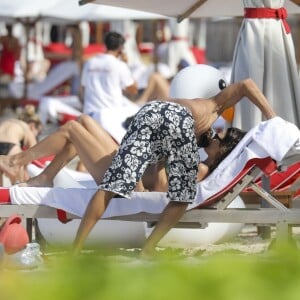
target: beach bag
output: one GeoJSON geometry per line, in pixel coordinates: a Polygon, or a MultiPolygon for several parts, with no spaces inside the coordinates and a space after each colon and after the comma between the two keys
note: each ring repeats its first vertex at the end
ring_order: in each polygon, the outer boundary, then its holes
{"type": "Polygon", "coordinates": [[[0,243],[2,243],[7,254],[12,254],[17,252],[26,247],[27,243],[29,243],[29,238],[28,234],[26,230],[22,225],[21,223],[22,219],[19,215],[14,214],[8,218],[7,219],[2,225],[0,228],[0,243]]]}

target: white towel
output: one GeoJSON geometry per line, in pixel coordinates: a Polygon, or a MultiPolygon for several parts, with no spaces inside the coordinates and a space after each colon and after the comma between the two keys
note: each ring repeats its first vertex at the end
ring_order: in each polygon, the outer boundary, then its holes
{"type": "MultiPolygon", "coordinates": [[[[69,188],[65,189],[60,187],[48,188],[20,187],[14,186],[10,188],[10,195],[12,204],[24,204],[45,205],[63,210],[76,215],[82,217],[89,201],[97,190],[97,188],[69,188]]],[[[131,199],[119,198],[115,198],[110,202],[109,206],[102,217],[104,218],[117,215],[126,215],[141,212],[160,213],[166,205],[168,201],[165,193],[155,192],[140,192],[138,193],[133,193],[131,199]]]]}
{"type": "MultiPolygon", "coordinates": [[[[281,160],[299,139],[299,130],[293,124],[283,121],[281,118],[277,117],[267,121],[263,122],[250,131],[230,154],[218,167],[214,172],[200,183],[197,184],[197,195],[194,203],[188,207],[193,208],[228,185],[236,175],[238,175],[245,165],[248,160],[256,157],[261,158],[269,156],[276,160],[281,160]],[[265,143],[264,139],[268,140],[265,143]]],[[[15,186],[10,189],[11,200],[13,204],[42,204],[61,209],[79,216],[82,216],[89,201],[98,188],[95,188],[47,188],[19,187],[15,186]]],[[[111,202],[103,217],[131,214],[140,212],[159,213],[163,210],[168,201],[165,193],[151,192],[145,192],[143,193],[133,193],[131,199],[114,198],[111,202]]]]}
{"type": "Polygon", "coordinates": [[[107,131],[116,142],[120,144],[127,130],[123,125],[127,118],[134,116],[138,111],[141,108],[135,104],[128,101],[126,106],[111,108],[102,108],[101,110],[97,111],[89,115],[94,119],[107,131]]]}

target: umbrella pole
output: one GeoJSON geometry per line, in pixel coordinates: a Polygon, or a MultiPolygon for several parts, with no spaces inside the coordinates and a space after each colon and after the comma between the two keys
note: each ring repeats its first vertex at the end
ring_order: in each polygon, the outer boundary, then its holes
{"type": "Polygon", "coordinates": [[[177,16],[177,22],[179,23],[184,20],[184,19],[188,17],[197,9],[207,1],[208,0],[199,0],[188,9],[183,13],[177,16]]]}
{"type": "Polygon", "coordinates": [[[30,31],[30,28],[35,26],[36,22],[40,19],[38,18],[32,21],[31,22],[29,18],[27,18],[23,21],[22,22],[25,28],[25,49],[24,53],[25,59],[24,78],[23,97],[23,99],[26,99],[28,95],[28,81],[29,63],[29,55],[28,47],[30,31]]]}
{"type": "Polygon", "coordinates": [[[290,1],[296,4],[296,5],[300,6],[300,0],[292,0],[290,1]]]}
{"type": "Polygon", "coordinates": [[[154,65],[154,71],[157,72],[158,70],[158,61],[159,61],[157,52],[158,48],[158,43],[159,43],[157,35],[158,20],[154,20],[152,25],[153,27],[152,31],[152,36],[154,45],[153,50],[153,54],[152,61],[154,65]]]}
{"type": "Polygon", "coordinates": [[[28,20],[26,18],[26,20],[22,22],[24,26],[25,30],[25,43],[24,52],[25,60],[24,73],[24,77],[23,96],[23,100],[27,98],[28,92],[28,73],[29,69],[28,67],[29,63],[28,54],[28,47],[29,37],[30,25],[28,20]]]}

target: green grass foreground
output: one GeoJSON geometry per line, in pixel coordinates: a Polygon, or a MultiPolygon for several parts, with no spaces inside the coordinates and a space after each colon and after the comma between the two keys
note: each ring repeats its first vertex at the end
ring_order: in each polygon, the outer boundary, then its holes
{"type": "Polygon", "coordinates": [[[111,256],[96,254],[83,255],[72,259],[66,255],[61,256],[45,261],[45,266],[40,269],[29,271],[12,270],[4,269],[0,270],[0,300],[7,300],[38,300],[63,300],[76,299],[80,300],[103,299],[107,300],[114,299],[142,300],[146,299],[157,300],[175,299],[248,300],[259,300],[278,299],[299,300],[300,294],[300,250],[287,248],[280,251],[253,255],[226,252],[208,256],[204,256],[200,254],[189,257],[163,255],[152,261],[142,261],[133,256],[124,260],[119,256],[111,256]]]}

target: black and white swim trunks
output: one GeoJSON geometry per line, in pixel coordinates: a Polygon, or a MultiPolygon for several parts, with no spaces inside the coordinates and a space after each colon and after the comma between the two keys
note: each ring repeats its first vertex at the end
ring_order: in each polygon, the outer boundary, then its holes
{"type": "Polygon", "coordinates": [[[183,106],[172,102],[154,101],[143,106],[136,115],[130,124],[127,132],[123,139],[118,152],[114,158],[112,164],[105,174],[102,182],[99,186],[99,189],[111,191],[125,197],[129,196],[142,176],[147,166],[164,158],[168,165],[168,177],[169,187],[167,196],[171,200],[185,202],[193,202],[196,194],[196,181],[198,170],[199,159],[198,150],[194,129],[194,120],[189,110],[183,106]]]}

